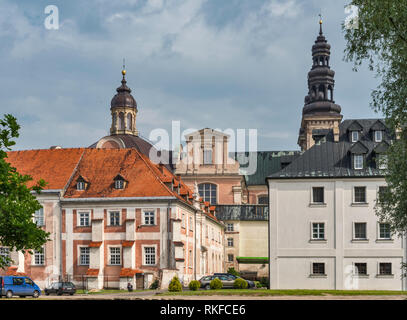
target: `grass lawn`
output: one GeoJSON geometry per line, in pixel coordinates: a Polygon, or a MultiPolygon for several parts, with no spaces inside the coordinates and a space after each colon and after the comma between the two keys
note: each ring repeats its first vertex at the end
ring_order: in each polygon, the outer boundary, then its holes
{"type": "Polygon", "coordinates": [[[195,296],[193,295],[202,296],[220,295],[229,296],[233,295],[236,296],[317,296],[332,295],[343,296],[378,295],[407,295],[407,291],[401,291],[369,290],[364,291],[362,290],[278,290],[256,289],[223,289],[219,290],[202,290],[194,291],[172,292],[167,292],[156,294],[158,295],[173,296],[182,295],[195,296]]]}

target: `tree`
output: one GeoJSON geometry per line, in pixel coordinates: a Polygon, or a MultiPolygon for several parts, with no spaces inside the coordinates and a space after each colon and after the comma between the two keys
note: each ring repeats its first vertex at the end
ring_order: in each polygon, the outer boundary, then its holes
{"type": "MultiPolygon", "coordinates": [[[[48,241],[49,234],[37,226],[33,219],[34,212],[42,207],[33,193],[39,194],[46,184],[44,180],[41,180],[31,187],[27,187],[27,183],[33,180],[31,176],[27,175],[22,175],[6,161],[7,157],[6,150],[10,150],[15,143],[13,139],[19,136],[18,131],[20,127],[17,122],[16,118],[9,114],[0,119],[0,244],[4,247],[8,247],[10,251],[16,250],[31,253],[31,249],[38,250],[48,241]]],[[[0,256],[0,268],[5,268],[11,261],[9,257],[4,256],[0,256]]]]}
{"type": "Polygon", "coordinates": [[[377,112],[383,112],[387,124],[396,137],[387,152],[387,163],[386,180],[388,187],[379,196],[379,200],[376,206],[376,213],[381,221],[389,222],[393,232],[404,233],[407,229],[407,93],[407,0],[354,0],[349,3],[358,8],[357,28],[348,28],[346,24],[342,26],[347,44],[345,51],[345,60],[353,62],[356,72],[364,61],[381,81],[377,88],[372,93],[371,107],[377,112]]]}

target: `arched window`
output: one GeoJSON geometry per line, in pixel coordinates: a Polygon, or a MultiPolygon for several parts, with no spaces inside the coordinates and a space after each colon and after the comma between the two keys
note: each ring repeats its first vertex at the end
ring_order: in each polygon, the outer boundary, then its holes
{"type": "Polygon", "coordinates": [[[119,130],[124,130],[125,126],[124,125],[124,115],[121,111],[119,114],[119,130]]]}
{"type": "Polygon", "coordinates": [[[130,113],[127,114],[127,118],[126,129],[128,130],[132,130],[132,114],[130,113]]]}
{"type": "Polygon", "coordinates": [[[324,100],[326,98],[325,87],[324,85],[320,85],[319,87],[319,91],[318,96],[319,98],[324,100]]]}
{"type": "Polygon", "coordinates": [[[323,66],[324,64],[324,58],[322,57],[320,57],[320,65],[323,66]]]}
{"type": "Polygon", "coordinates": [[[328,89],[329,96],[329,100],[333,101],[333,90],[332,86],[329,86],[328,89]]]}
{"type": "Polygon", "coordinates": [[[212,205],[216,205],[217,203],[217,186],[214,184],[208,183],[198,184],[198,189],[200,197],[204,198],[203,199],[203,200],[208,202],[212,205]]]}
{"type": "Polygon", "coordinates": [[[115,130],[117,127],[117,114],[115,113],[113,113],[113,119],[112,117],[113,124],[112,122],[112,126],[115,130]]]}

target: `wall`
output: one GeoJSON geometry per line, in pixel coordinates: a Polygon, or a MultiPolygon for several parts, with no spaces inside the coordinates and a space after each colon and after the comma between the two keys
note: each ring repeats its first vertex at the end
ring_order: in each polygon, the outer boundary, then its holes
{"type": "Polygon", "coordinates": [[[405,254],[403,240],[395,236],[392,241],[378,241],[378,220],[374,211],[374,207],[379,186],[385,185],[384,179],[375,178],[367,179],[357,179],[335,180],[331,179],[275,180],[269,180],[270,192],[269,196],[270,214],[270,226],[271,288],[345,289],[349,281],[347,266],[357,262],[368,262],[368,277],[359,280],[362,289],[387,289],[400,290],[405,288],[401,276],[400,264],[405,254]],[[325,241],[311,241],[311,222],[325,222],[325,241]],[[368,241],[353,241],[353,222],[366,222],[368,241]],[[311,191],[313,186],[323,186],[325,190],[325,205],[311,205],[311,191]],[[353,204],[353,190],[354,186],[367,186],[367,204],[359,205],[353,204]],[[326,262],[326,277],[311,277],[311,262],[326,262]],[[378,262],[392,262],[393,277],[378,277],[378,262]]]}

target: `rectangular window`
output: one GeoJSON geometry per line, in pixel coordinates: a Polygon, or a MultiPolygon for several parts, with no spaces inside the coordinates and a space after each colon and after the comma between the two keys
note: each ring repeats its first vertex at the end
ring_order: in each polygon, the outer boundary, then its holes
{"type": "Polygon", "coordinates": [[[120,212],[118,211],[111,211],[110,213],[109,211],[110,217],[110,226],[119,226],[120,224],[120,212]]]}
{"type": "Polygon", "coordinates": [[[312,190],[312,202],[315,203],[324,203],[324,188],[322,187],[313,187],[312,190]]]}
{"type": "Polygon", "coordinates": [[[45,258],[44,249],[37,251],[36,249],[34,252],[34,265],[44,265],[45,261],[45,258]]]}
{"type": "Polygon", "coordinates": [[[377,162],[378,168],[382,170],[387,169],[387,155],[383,154],[378,154],[377,158],[377,162]]]}
{"type": "Polygon", "coordinates": [[[110,247],[110,265],[121,265],[121,248],[119,247],[110,247]]]}
{"type": "Polygon", "coordinates": [[[379,239],[391,239],[391,233],[390,224],[388,223],[379,223],[379,239]]]}
{"type": "Polygon", "coordinates": [[[193,231],[193,217],[189,217],[189,230],[192,231],[193,231]]]}
{"type": "Polygon", "coordinates": [[[379,263],[379,274],[382,275],[392,275],[392,264],[390,263],[379,263]]]}
{"type": "Polygon", "coordinates": [[[155,251],[155,247],[144,247],[145,263],[145,265],[154,265],[156,264],[155,251]]]}
{"type": "Polygon", "coordinates": [[[227,231],[231,231],[230,232],[234,231],[234,224],[232,223],[228,223],[227,226],[227,231]]]}
{"type": "Polygon", "coordinates": [[[89,265],[90,257],[90,251],[89,247],[80,247],[80,265],[89,265]]]}
{"type": "Polygon", "coordinates": [[[366,223],[354,223],[354,239],[367,239],[367,234],[366,230],[367,228],[366,223]]]}
{"type": "Polygon", "coordinates": [[[153,211],[145,211],[144,214],[144,224],[147,225],[155,225],[155,212],[153,211]]]}
{"type": "Polygon", "coordinates": [[[357,142],[359,139],[359,132],[357,131],[352,131],[351,136],[352,134],[352,142],[357,142]]]}
{"type": "Polygon", "coordinates": [[[388,187],[386,186],[379,186],[378,192],[377,199],[378,202],[382,202],[384,201],[384,197],[386,193],[388,187]]]}
{"type": "Polygon", "coordinates": [[[38,209],[40,210],[35,211],[34,216],[34,222],[35,222],[37,226],[43,226],[45,225],[44,216],[44,209],[42,208],[38,209]]]}
{"type": "Polygon", "coordinates": [[[367,275],[367,263],[356,263],[354,264],[355,268],[355,274],[360,275],[367,275]]]}
{"type": "Polygon", "coordinates": [[[181,227],[184,228],[185,228],[185,214],[184,213],[182,214],[181,227]]]}
{"type": "Polygon", "coordinates": [[[325,224],[323,223],[312,223],[312,239],[321,240],[325,239],[325,224]]]}
{"type": "Polygon", "coordinates": [[[234,260],[234,255],[232,254],[228,254],[228,262],[233,262],[234,260]]]}
{"type": "Polygon", "coordinates": [[[375,142],[381,142],[383,138],[383,132],[381,131],[375,131],[375,142]]]}
{"type": "Polygon", "coordinates": [[[363,155],[360,155],[356,154],[352,157],[354,157],[354,169],[358,170],[359,169],[363,169],[363,155]]]}
{"type": "MultiPolygon", "coordinates": [[[[3,259],[1,260],[5,259],[9,259],[10,257],[10,252],[9,248],[5,247],[0,247],[0,257],[3,259]]],[[[7,266],[10,266],[10,262],[9,263],[8,261],[7,266]]]]}
{"type": "Polygon", "coordinates": [[[233,238],[229,238],[227,239],[228,247],[233,247],[234,245],[234,243],[233,238]]]}
{"type": "Polygon", "coordinates": [[[204,163],[204,164],[209,165],[207,164],[211,164],[213,163],[212,156],[212,151],[211,149],[207,149],[203,151],[204,163]]]}
{"type": "Polygon", "coordinates": [[[118,179],[119,180],[115,180],[115,189],[124,189],[124,180],[118,179]]]}
{"type": "Polygon", "coordinates": [[[357,203],[366,203],[366,187],[354,187],[354,202],[357,203]]]}
{"type": "Polygon", "coordinates": [[[84,227],[89,226],[90,224],[89,212],[79,212],[79,226],[84,227]]]}
{"type": "Polygon", "coordinates": [[[312,266],[312,274],[315,275],[325,275],[325,263],[313,263],[312,266]]]}
{"type": "Polygon", "coordinates": [[[192,250],[189,250],[189,254],[188,259],[189,257],[188,261],[189,259],[189,267],[192,267],[193,265],[193,257],[192,250]]]}
{"type": "Polygon", "coordinates": [[[81,181],[78,181],[77,184],[77,190],[85,190],[85,182],[81,181]]]}

